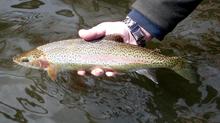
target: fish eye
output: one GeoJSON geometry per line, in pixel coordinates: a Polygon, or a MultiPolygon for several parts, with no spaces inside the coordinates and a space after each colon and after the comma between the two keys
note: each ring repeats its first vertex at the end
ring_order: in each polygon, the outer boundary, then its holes
{"type": "Polygon", "coordinates": [[[29,59],[27,57],[23,57],[21,60],[21,62],[29,62],[29,59]]]}

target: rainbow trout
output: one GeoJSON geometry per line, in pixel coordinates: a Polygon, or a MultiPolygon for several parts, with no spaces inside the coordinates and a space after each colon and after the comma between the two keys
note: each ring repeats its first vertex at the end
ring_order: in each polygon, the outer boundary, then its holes
{"type": "Polygon", "coordinates": [[[117,42],[103,39],[98,41],[91,42],[87,42],[82,39],[71,39],[67,40],[64,40],[46,44],[38,47],[29,51],[23,53],[13,58],[13,61],[18,64],[27,67],[46,70],[49,76],[52,80],[56,80],[57,74],[60,70],[77,70],[81,69],[86,70],[93,68],[94,66],[103,68],[104,69],[108,69],[110,68],[117,71],[122,71],[135,70],[149,68],[168,68],[173,70],[186,79],[192,80],[193,76],[191,70],[186,67],[187,62],[183,59],[179,57],[170,57],[163,55],[156,51],[136,46],[124,43],[117,42]]]}

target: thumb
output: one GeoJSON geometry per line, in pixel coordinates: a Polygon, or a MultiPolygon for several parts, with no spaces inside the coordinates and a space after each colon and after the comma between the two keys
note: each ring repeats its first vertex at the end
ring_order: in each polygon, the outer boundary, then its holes
{"type": "Polygon", "coordinates": [[[89,41],[92,40],[100,38],[104,36],[105,36],[106,28],[105,29],[105,24],[103,23],[100,24],[92,28],[87,30],[85,29],[78,30],[80,31],[78,32],[79,36],[85,40],[89,41]]]}

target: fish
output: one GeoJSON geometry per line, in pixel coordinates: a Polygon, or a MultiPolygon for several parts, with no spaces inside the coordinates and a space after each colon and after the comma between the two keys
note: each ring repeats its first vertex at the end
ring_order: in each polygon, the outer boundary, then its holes
{"type": "MultiPolygon", "coordinates": [[[[87,70],[95,67],[99,67],[105,69],[112,69],[122,73],[128,71],[137,70],[139,74],[146,74],[153,73],[149,70],[159,68],[167,68],[172,70],[184,78],[191,81],[195,81],[194,74],[189,66],[189,63],[184,59],[180,57],[176,56],[167,56],[162,54],[156,50],[153,50],[129,44],[106,39],[102,39],[90,42],[83,40],[85,39],[78,38],[74,39],[68,39],[54,42],[39,46],[33,49],[20,54],[13,57],[13,61],[17,64],[25,67],[37,69],[41,69],[47,71],[48,75],[51,79],[55,81],[57,77],[57,73],[61,71],[70,70],[87,70]]],[[[156,83],[158,83],[156,79],[148,75],[145,75],[149,78],[156,83]]],[[[150,75],[154,76],[153,74],[150,75]]]]}

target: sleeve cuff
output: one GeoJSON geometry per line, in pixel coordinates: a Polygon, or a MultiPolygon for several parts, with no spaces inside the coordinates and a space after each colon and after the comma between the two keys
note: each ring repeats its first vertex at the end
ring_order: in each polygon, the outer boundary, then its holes
{"type": "Polygon", "coordinates": [[[138,11],[134,9],[132,9],[132,10],[128,15],[129,17],[137,23],[143,28],[147,31],[154,37],[160,40],[163,40],[164,36],[169,32],[165,30],[160,27],[152,22],[142,14],[138,11]]]}

